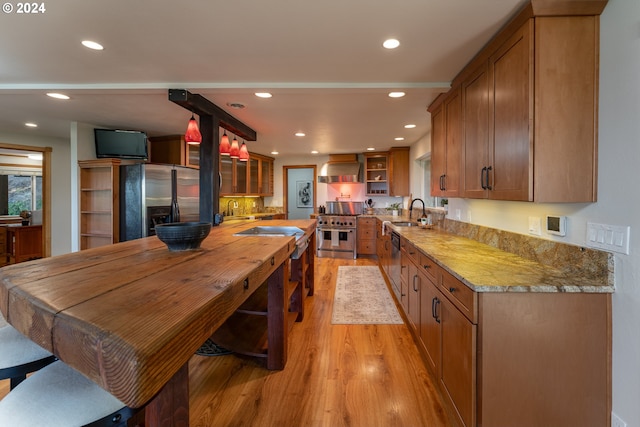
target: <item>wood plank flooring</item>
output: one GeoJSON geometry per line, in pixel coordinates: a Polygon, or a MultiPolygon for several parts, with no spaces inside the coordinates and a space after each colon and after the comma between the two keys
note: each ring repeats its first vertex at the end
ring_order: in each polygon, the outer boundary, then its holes
{"type": "MultiPolygon", "coordinates": [[[[316,259],[316,274],[315,293],[305,301],[305,319],[294,326],[289,335],[290,344],[287,366],[283,371],[268,371],[256,360],[231,355],[212,357],[194,356],[190,362],[190,426],[195,427],[265,427],[269,426],[370,427],[414,426],[443,427],[452,425],[442,403],[440,395],[420,356],[406,325],[331,325],[332,306],[338,265],[376,265],[376,260],[367,260],[316,259]]],[[[8,392],[8,380],[0,381],[0,398],[8,392]]]]}

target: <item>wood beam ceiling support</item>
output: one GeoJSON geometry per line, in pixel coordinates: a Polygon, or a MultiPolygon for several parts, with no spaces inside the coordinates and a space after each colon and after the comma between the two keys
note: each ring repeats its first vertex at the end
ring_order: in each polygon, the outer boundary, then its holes
{"type": "Polygon", "coordinates": [[[212,116],[219,121],[220,127],[248,141],[256,141],[257,137],[256,131],[247,126],[242,122],[231,115],[204,97],[198,94],[193,94],[184,89],[169,89],[169,100],[200,116],[204,116],[208,115],[212,116]]]}

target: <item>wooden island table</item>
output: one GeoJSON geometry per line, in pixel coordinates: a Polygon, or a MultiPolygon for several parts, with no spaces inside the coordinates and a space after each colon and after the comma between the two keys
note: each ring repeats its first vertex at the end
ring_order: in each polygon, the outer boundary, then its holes
{"type": "Polygon", "coordinates": [[[172,253],[155,236],[0,268],[0,311],[15,328],[99,385],[132,408],[144,408],[145,426],[188,426],[188,361],[197,349],[264,284],[269,288],[269,343],[267,364],[270,369],[282,369],[286,361],[289,311],[298,310],[292,316],[299,321],[303,316],[299,292],[302,287],[308,295],[313,293],[313,253],[315,249],[315,220],[268,221],[269,226],[293,226],[301,228],[310,239],[309,247],[298,261],[290,258],[296,247],[296,238],[289,236],[233,236],[239,231],[264,223],[248,221],[213,228],[198,250],[172,253]]]}

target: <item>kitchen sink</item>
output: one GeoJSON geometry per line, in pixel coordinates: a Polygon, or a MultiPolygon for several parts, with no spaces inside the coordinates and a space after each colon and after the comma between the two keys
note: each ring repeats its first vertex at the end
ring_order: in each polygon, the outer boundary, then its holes
{"type": "Polygon", "coordinates": [[[256,226],[240,232],[234,234],[234,236],[294,236],[298,239],[304,235],[304,231],[298,227],[284,226],[256,226]]]}
{"type": "Polygon", "coordinates": [[[416,226],[420,225],[416,222],[403,221],[401,222],[392,222],[392,225],[402,227],[409,227],[416,226]]]}
{"type": "Polygon", "coordinates": [[[297,227],[287,226],[256,226],[234,234],[234,236],[265,236],[270,237],[295,236],[296,240],[296,248],[290,257],[297,260],[307,248],[309,243],[308,237],[303,238],[305,234],[303,230],[297,227]]]}

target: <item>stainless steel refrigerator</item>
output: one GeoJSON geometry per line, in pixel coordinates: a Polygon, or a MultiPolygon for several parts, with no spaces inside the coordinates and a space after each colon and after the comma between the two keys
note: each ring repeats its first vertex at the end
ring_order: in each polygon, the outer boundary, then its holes
{"type": "Polygon", "coordinates": [[[179,166],[160,164],[138,163],[140,164],[124,165],[120,166],[120,242],[155,235],[155,225],[160,223],[177,222],[199,221],[199,171],[195,169],[179,166]],[[176,206],[179,210],[179,218],[177,218],[176,206]],[[174,177],[172,181],[172,170],[174,177]]]}

